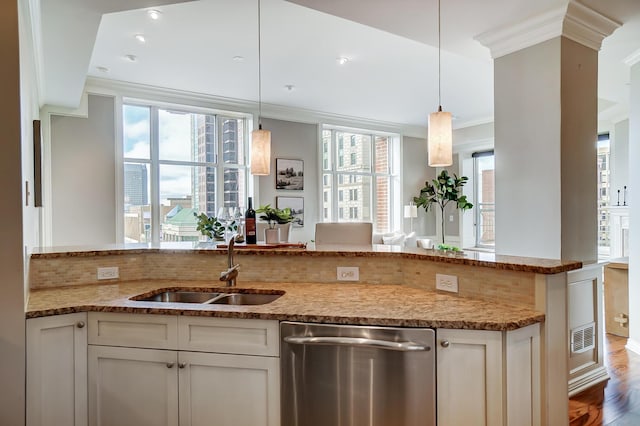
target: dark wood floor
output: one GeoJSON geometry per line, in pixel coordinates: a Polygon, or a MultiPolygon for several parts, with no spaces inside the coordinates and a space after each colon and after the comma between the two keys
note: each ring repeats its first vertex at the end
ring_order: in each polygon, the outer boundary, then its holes
{"type": "Polygon", "coordinates": [[[602,425],[625,426],[640,426],[640,355],[627,351],[625,347],[627,339],[622,337],[607,334],[605,341],[605,364],[611,377],[608,382],[591,388],[571,398],[569,404],[570,426],[598,426],[602,425]]]}

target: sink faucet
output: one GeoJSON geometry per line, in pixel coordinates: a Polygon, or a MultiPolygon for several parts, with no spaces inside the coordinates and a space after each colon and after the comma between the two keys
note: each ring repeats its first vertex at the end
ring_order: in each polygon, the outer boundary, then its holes
{"type": "Polygon", "coordinates": [[[234,265],[234,251],[235,239],[233,235],[229,242],[228,249],[228,269],[220,273],[220,281],[226,281],[228,287],[235,287],[236,283],[236,279],[238,275],[238,269],[240,264],[234,265]]]}

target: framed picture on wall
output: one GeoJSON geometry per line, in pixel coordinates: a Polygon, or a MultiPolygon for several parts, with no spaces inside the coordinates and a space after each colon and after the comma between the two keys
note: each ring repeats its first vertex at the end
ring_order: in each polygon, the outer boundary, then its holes
{"type": "Polygon", "coordinates": [[[290,159],[276,158],[276,189],[287,190],[304,190],[304,165],[303,160],[290,159]]]}
{"type": "Polygon", "coordinates": [[[293,227],[304,227],[304,197],[295,197],[277,196],[276,199],[276,207],[279,209],[290,208],[293,217],[292,224],[293,227]]]}

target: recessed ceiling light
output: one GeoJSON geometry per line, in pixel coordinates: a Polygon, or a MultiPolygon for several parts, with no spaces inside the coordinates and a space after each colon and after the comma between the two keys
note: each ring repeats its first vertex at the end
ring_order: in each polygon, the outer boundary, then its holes
{"type": "Polygon", "coordinates": [[[141,43],[146,43],[146,39],[144,35],[142,34],[136,34],[135,37],[136,40],[141,43]]]}
{"type": "Polygon", "coordinates": [[[97,66],[96,69],[100,72],[104,73],[108,73],[109,72],[109,68],[104,66],[97,66]]]}
{"type": "Polygon", "coordinates": [[[345,57],[341,56],[343,57],[340,57],[336,58],[336,60],[339,65],[343,65],[349,62],[349,58],[345,57]]]}
{"type": "Polygon", "coordinates": [[[288,91],[292,91],[296,88],[295,87],[294,85],[287,84],[289,85],[285,85],[284,88],[288,91]]]}
{"type": "Polygon", "coordinates": [[[149,17],[154,20],[158,20],[160,17],[162,13],[161,11],[154,9],[150,10],[147,11],[149,17]]]}
{"type": "Polygon", "coordinates": [[[136,62],[137,60],[137,56],[132,54],[129,54],[125,55],[125,58],[131,62],[136,62]]]}
{"type": "Polygon", "coordinates": [[[243,62],[245,58],[242,56],[237,55],[237,56],[232,57],[233,61],[239,62],[243,62]]]}

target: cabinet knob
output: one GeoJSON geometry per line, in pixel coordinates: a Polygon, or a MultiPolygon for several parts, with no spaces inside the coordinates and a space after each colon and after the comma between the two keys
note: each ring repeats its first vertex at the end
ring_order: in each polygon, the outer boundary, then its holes
{"type": "Polygon", "coordinates": [[[450,342],[448,340],[445,340],[441,341],[441,346],[444,348],[448,348],[450,346],[450,342]]]}
{"type": "Polygon", "coordinates": [[[166,363],[166,367],[170,369],[171,368],[173,368],[174,364],[173,362],[168,362],[170,363],[166,363]]]}
{"type": "Polygon", "coordinates": [[[180,363],[179,362],[178,366],[181,370],[182,369],[186,367],[186,363],[182,363],[184,362],[180,363]]]}
{"type": "Polygon", "coordinates": [[[78,321],[76,324],[77,328],[83,328],[85,326],[85,322],[83,321],[78,321]]]}

